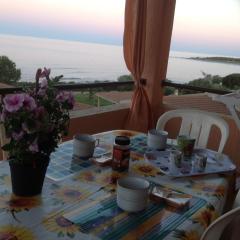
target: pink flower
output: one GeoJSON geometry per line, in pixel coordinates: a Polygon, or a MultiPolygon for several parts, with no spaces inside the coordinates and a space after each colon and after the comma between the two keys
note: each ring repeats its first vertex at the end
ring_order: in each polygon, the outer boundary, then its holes
{"type": "Polygon", "coordinates": [[[65,98],[64,91],[60,91],[62,92],[58,93],[57,97],[56,95],[56,100],[61,103],[65,101],[65,98]]]}
{"type": "Polygon", "coordinates": [[[70,105],[72,109],[75,103],[75,100],[73,95],[72,92],[68,92],[68,100],[67,100],[69,105],[70,105]]]}
{"type": "Polygon", "coordinates": [[[38,69],[36,73],[36,77],[35,77],[37,82],[37,86],[40,78],[44,78],[44,76],[47,80],[51,79],[49,78],[51,70],[46,68],[45,66],[43,72],[41,68],[38,69]]]}
{"type": "Polygon", "coordinates": [[[41,73],[40,76],[40,78],[42,78],[46,77],[46,79],[49,79],[49,74],[50,76],[51,69],[47,69],[45,66],[44,69],[41,73]]]}
{"type": "Polygon", "coordinates": [[[26,109],[30,111],[34,110],[37,106],[36,107],[36,103],[33,97],[29,96],[28,94],[24,94],[24,100],[23,104],[26,109]]]}
{"type": "Polygon", "coordinates": [[[47,79],[42,79],[40,84],[40,88],[47,88],[48,84],[48,83],[47,79]]]}
{"type": "Polygon", "coordinates": [[[14,132],[12,134],[12,138],[16,141],[17,141],[21,140],[24,134],[24,132],[22,131],[18,132],[20,133],[14,132]]]}
{"type": "Polygon", "coordinates": [[[71,92],[67,92],[63,91],[61,92],[56,96],[56,100],[61,103],[67,102],[70,106],[71,109],[74,105],[74,101],[75,102],[73,94],[71,92]]]}
{"type": "Polygon", "coordinates": [[[44,97],[42,96],[46,95],[46,88],[40,88],[37,93],[38,95],[44,97]]]}
{"type": "Polygon", "coordinates": [[[45,113],[45,111],[44,107],[41,106],[37,108],[36,107],[35,112],[36,118],[43,118],[45,113]]]}
{"type": "Polygon", "coordinates": [[[15,112],[19,110],[23,105],[24,99],[24,95],[22,94],[12,94],[5,96],[3,100],[5,107],[5,109],[9,112],[15,112]]]}
{"type": "Polygon", "coordinates": [[[29,146],[29,150],[32,152],[39,152],[39,148],[37,143],[37,139],[35,139],[33,143],[29,146]]]}

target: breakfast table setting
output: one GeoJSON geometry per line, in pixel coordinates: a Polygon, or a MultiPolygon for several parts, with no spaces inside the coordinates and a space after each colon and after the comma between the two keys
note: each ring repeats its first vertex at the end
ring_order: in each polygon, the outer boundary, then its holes
{"type": "Polygon", "coordinates": [[[61,143],[51,155],[41,195],[31,197],[19,196],[12,193],[10,171],[7,161],[2,161],[0,171],[0,239],[30,239],[142,239],[199,239],[206,228],[222,213],[228,197],[230,184],[229,177],[234,174],[235,166],[227,156],[208,149],[195,149],[193,144],[187,136],[179,136],[177,140],[167,139],[167,133],[163,131],[150,130],[148,134],[125,130],[113,130],[93,135],[76,134],[72,140],[61,143]]]}

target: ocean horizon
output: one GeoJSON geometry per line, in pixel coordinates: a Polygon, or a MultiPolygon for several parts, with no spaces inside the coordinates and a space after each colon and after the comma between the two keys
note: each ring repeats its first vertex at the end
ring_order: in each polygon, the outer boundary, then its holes
{"type": "MultiPolygon", "coordinates": [[[[63,81],[69,82],[73,81],[77,83],[85,82],[104,81],[116,81],[119,76],[123,75],[130,74],[126,67],[123,56],[123,51],[122,46],[91,43],[31,37],[8,35],[0,34],[0,56],[5,55],[15,62],[17,67],[21,69],[22,74],[21,81],[34,81],[36,69],[46,67],[51,69],[51,76],[64,75],[63,81]]],[[[221,56],[216,54],[208,54],[188,52],[170,51],[170,55],[168,64],[167,79],[179,83],[185,83],[203,76],[202,72],[213,75],[225,76],[232,73],[240,73],[240,65],[227,63],[222,63],[193,60],[187,58],[194,57],[210,57],[221,56]]],[[[236,57],[234,56],[226,56],[229,57],[236,57]]]]}

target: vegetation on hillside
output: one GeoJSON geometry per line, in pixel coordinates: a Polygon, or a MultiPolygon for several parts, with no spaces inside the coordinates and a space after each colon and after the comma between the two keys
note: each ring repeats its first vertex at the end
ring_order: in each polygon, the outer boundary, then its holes
{"type": "Polygon", "coordinates": [[[240,58],[236,58],[224,57],[191,57],[186,59],[190,59],[192,60],[207,61],[212,62],[227,63],[236,64],[240,64],[240,58]]]}
{"type": "Polygon", "coordinates": [[[222,85],[229,89],[234,90],[236,90],[240,88],[240,73],[233,73],[235,74],[231,74],[226,76],[222,78],[222,85]]]}
{"type": "MultiPolygon", "coordinates": [[[[122,75],[116,79],[120,82],[133,81],[133,79],[132,75],[122,75]]],[[[169,95],[174,94],[175,89],[172,87],[167,87],[169,86],[165,87],[164,88],[164,95],[169,95]]],[[[122,86],[117,89],[120,91],[131,91],[133,90],[133,86],[122,86]]],[[[168,81],[170,81],[169,79],[168,81]]]]}
{"type": "MultiPolygon", "coordinates": [[[[122,75],[118,77],[117,81],[120,82],[124,82],[133,81],[133,79],[132,75],[122,75]]],[[[134,87],[134,85],[130,86],[130,85],[126,86],[122,86],[117,89],[120,91],[132,91],[134,87]]]]}
{"type": "MultiPolygon", "coordinates": [[[[202,72],[203,76],[204,77],[200,78],[191,81],[186,85],[201,87],[213,89],[228,90],[236,90],[240,89],[240,74],[236,73],[228,75],[224,77],[220,77],[219,75],[213,75],[202,72]]],[[[182,90],[181,89],[180,94],[189,94],[196,93],[195,91],[189,90],[182,90]]]]}
{"type": "Polygon", "coordinates": [[[21,76],[21,70],[16,68],[16,64],[12,61],[6,56],[0,56],[0,82],[12,85],[12,84],[14,85],[20,80],[21,76]]]}

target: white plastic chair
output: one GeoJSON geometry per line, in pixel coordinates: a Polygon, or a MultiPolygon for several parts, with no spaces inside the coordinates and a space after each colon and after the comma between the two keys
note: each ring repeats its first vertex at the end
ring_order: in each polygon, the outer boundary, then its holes
{"type": "Polygon", "coordinates": [[[220,153],[222,152],[229,135],[229,129],[228,125],[225,120],[221,118],[214,114],[207,112],[198,110],[190,109],[176,109],[178,110],[173,110],[166,112],[162,115],[160,117],[157,122],[156,129],[163,130],[167,122],[171,119],[180,117],[182,120],[181,127],[178,135],[188,135],[191,137],[196,139],[195,147],[202,148],[206,148],[210,132],[212,125],[216,126],[220,129],[221,133],[221,140],[219,145],[218,152],[220,153]]]}
{"type": "Polygon", "coordinates": [[[231,224],[231,221],[235,219],[236,217],[240,216],[240,207],[238,207],[226,213],[214,221],[205,231],[201,237],[201,239],[199,240],[219,240],[222,235],[223,231],[224,231],[228,224],[231,224]]]}

